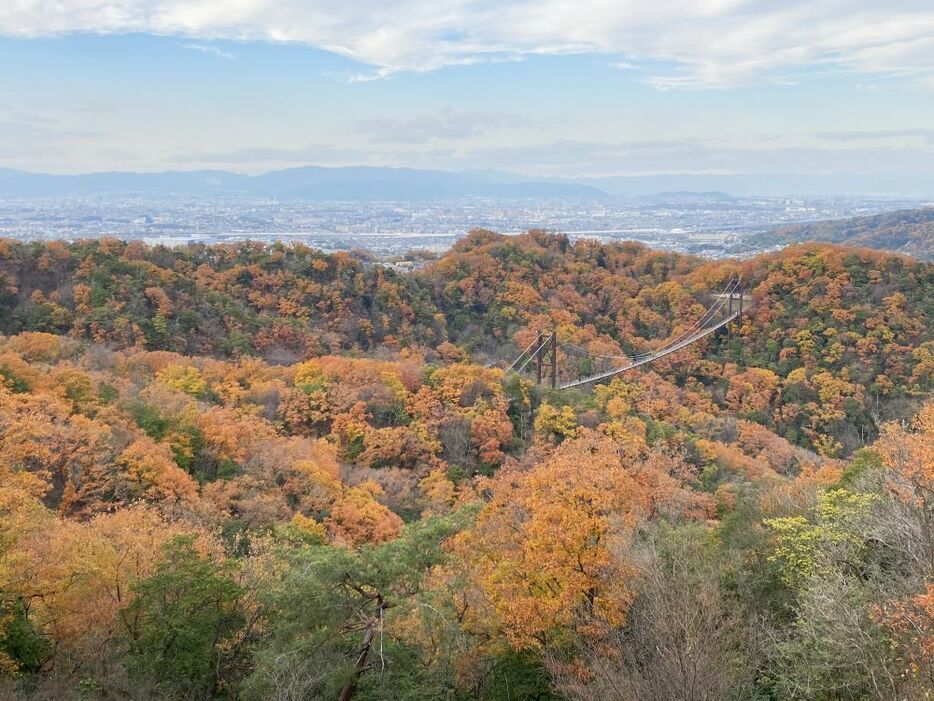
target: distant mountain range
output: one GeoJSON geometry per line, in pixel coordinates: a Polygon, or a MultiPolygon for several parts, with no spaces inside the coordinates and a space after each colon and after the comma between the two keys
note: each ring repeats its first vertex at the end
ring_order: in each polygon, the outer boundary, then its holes
{"type": "Polygon", "coordinates": [[[762,246],[777,245],[806,241],[823,241],[904,253],[923,260],[934,261],[934,207],[901,210],[870,216],[783,226],[760,235],[756,239],[756,243],[762,246]]]}
{"type": "Polygon", "coordinates": [[[417,201],[471,197],[589,200],[610,198],[652,198],[663,202],[726,201],[735,196],[833,196],[840,195],[893,196],[934,199],[934,177],[881,175],[819,175],[753,174],[721,175],[675,174],[579,178],[528,178],[495,170],[449,171],[365,166],[345,167],[304,166],[248,175],[221,170],[145,172],[104,172],[70,175],[55,175],[0,168],[0,196],[135,195],[232,196],[239,195],[311,200],[380,201],[417,201]]]}
{"type": "Polygon", "coordinates": [[[411,201],[466,197],[588,199],[602,199],[608,197],[607,193],[590,184],[521,179],[511,175],[488,171],[451,172],[402,168],[366,167],[330,168],[310,166],[273,171],[253,176],[218,170],[170,171],[156,173],[106,172],[75,175],[55,175],[0,169],[0,196],[135,195],[168,194],[194,196],[248,195],[284,199],[370,201],[411,201]]]}

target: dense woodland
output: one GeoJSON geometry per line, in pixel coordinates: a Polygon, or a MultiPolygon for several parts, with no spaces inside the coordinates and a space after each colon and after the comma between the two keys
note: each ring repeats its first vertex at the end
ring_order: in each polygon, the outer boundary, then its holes
{"type": "MultiPolygon", "coordinates": [[[[303,246],[198,246],[170,249],[113,241],[0,245],[0,699],[486,700],[643,701],[928,699],[934,691],[934,310],[934,266],[904,256],[823,244],[802,245],[750,260],[716,262],[624,244],[604,245],[536,232],[514,238],[478,230],[419,271],[401,275],[353,254],[326,255],[303,246]],[[631,353],[657,348],[696,322],[714,290],[740,274],[754,303],[741,322],[661,361],[590,389],[554,391],[500,369],[543,328],[593,353],[631,353]]],[[[560,354],[561,373],[586,372],[585,360],[560,354]]]]}
{"type": "Polygon", "coordinates": [[[870,216],[783,226],[759,236],[757,243],[770,245],[804,241],[823,241],[904,253],[926,261],[934,261],[934,206],[918,209],[901,210],[870,216]]]}

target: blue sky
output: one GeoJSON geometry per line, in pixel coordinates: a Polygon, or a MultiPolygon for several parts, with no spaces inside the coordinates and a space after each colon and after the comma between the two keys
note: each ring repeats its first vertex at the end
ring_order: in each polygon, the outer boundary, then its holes
{"type": "Polygon", "coordinates": [[[489,167],[542,177],[661,173],[934,173],[934,6],[927,0],[900,0],[884,4],[867,0],[790,0],[780,3],[751,0],[574,0],[433,0],[358,0],[344,8],[325,0],[64,0],[58,3],[21,0],[0,7],[0,166],[52,172],[218,168],[249,172],[299,165],[387,165],[457,169],[489,167]]]}

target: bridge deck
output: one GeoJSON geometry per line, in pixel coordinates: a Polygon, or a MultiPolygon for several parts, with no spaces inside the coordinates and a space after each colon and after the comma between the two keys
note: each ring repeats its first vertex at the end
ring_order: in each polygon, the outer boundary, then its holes
{"type": "MultiPolygon", "coordinates": [[[[677,351],[693,343],[725,326],[737,318],[740,314],[738,310],[723,319],[713,326],[704,328],[670,347],[620,367],[607,371],[599,373],[577,380],[561,384],[555,389],[564,389],[591,384],[605,380],[632,369],[652,362],[677,351]]],[[[750,307],[749,303],[744,300],[745,306],[744,312],[750,307]]]]}

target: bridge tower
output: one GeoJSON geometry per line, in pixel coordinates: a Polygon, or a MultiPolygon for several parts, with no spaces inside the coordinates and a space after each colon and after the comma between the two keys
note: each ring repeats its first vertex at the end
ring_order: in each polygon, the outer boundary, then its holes
{"type": "Polygon", "coordinates": [[[551,388],[555,389],[557,385],[557,346],[558,346],[556,329],[553,329],[551,336],[551,388]]]}
{"type": "MultiPolygon", "coordinates": [[[[732,317],[735,309],[737,315],[735,321],[740,321],[743,313],[744,289],[738,286],[737,288],[729,293],[728,302],[728,316],[732,317]],[[736,300],[737,305],[734,309],[734,299],[736,300]]],[[[727,329],[727,334],[731,340],[733,337],[733,326],[731,323],[727,329]]]]}
{"type": "Polygon", "coordinates": [[[539,331],[535,343],[536,350],[535,355],[536,378],[537,384],[543,385],[545,377],[545,364],[547,363],[549,380],[552,388],[557,388],[557,346],[558,346],[556,330],[554,330],[546,337],[543,332],[539,331]]]}
{"type": "Polygon", "coordinates": [[[536,357],[535,361],[536,365],[536,381],[541,386],[543,377],[543,363],[544,341],[544,337],[541,331],[539,331],[536,341],[536,357]]]}

